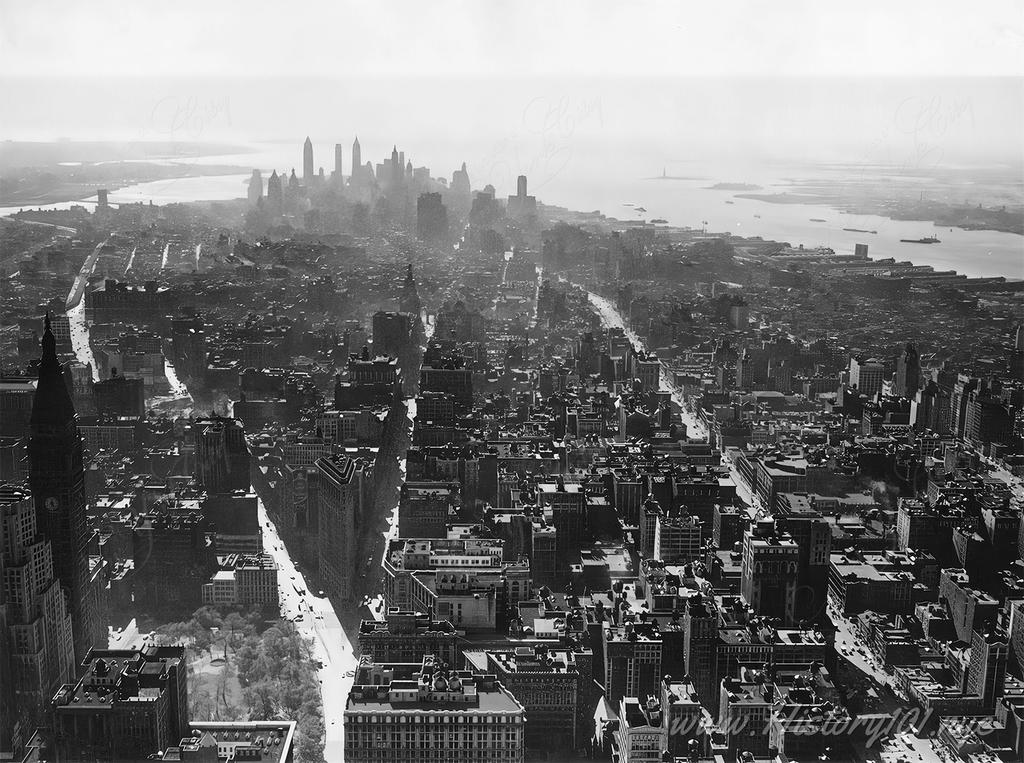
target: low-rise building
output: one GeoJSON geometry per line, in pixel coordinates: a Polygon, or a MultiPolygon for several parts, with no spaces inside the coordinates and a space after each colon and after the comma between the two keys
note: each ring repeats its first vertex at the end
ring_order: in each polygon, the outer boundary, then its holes
{"type": "Polygon", "coordinates": [[[370,655],[376,662],[415,662],[428,654],[433,654],[447,664],[455,664],[458,656],[460,636],[455,627],[446,620],[435,620],[432,615],[392,608],[387,613],[384,620],[365,620],[361,622],[358,640],[361,654],[370,655]]]}
{"type": "Polygon", "coordinates": [[[279,610],[278,567],[270,554],[250,555],[236,554],[218,557],[219,569],[215,572],[208,583],[204,584],[202,593],[204,605],[236,607],[237,606],[251,606],[279,610]]]}
{"type": "Polygon", "coordinates": [[[82,665],[83,675],[76,683],[63,685],[52,698],[51,707],[57,756],[59,760],[105,760],[144,759],[155,751],[163,750],[188,735],[188,671],[184,647],[148,646],[140,650],[91,649],[82,665]]]}
{"type": "Polygon", "coordinates": [[[361,660],[344,714],[345,760],[351,763],[409,763],[447,761],[491,761],[495,763],[519,763],[523,762],[526,713],[522,705],[492,674],[480,675],[451,669],[431,654],[419,663],[375,663],[368,659],[361,660]]]}

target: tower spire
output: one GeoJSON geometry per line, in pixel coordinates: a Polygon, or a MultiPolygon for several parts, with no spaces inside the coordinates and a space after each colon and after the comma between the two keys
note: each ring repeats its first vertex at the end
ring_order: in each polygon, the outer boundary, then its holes
{"type": "Polygon", "coordinates": [[[52,324],[49,310],[44,317],[44,329],[41,342],[42,352],[39,365],[39,374],[31,417],[32,426],[51,424],[62,427],[75,416],[73,404],[65,382],[63,373],[56,349],[56,340],[52,330],[52,324]]]}
{"type": "Polygon", "coordinates": [[[45,314],[44,323],[44,329],[41,342],[42,348],[41,364],[40,367],[42,370],[43,365],[56,365],[59,369],[59,363],[56,352],[56,341],[52,331],[50,311],[48,309],[45,314]]]}

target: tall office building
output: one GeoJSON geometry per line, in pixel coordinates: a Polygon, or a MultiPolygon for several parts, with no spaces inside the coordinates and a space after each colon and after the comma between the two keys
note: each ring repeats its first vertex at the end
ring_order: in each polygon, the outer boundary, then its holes
{"type": "Polygon", "coordinates": [[[408,350],[412,340],[413,317],[410,313],[404,312],[379,311],[372,317],[373,347],[374,353],[379,356],[400,357],[408,350]]]}
{"type": "Polygon", "coordinates": [[[798,545],[789,535],[777,533],[774,519],[767,518],[758,521],[745,532],[744,536],[741,575],[741,599],[760,615],[780,618],[785,626],[794,623],[797,582],[799,573],[800,551],[798,545]]]}
{"type": "Polygon", "coordinates": [[[948,434],[950,430],[951,418],[949,390],[942,387],[933,381],[928,381],[917,393],[911,404],[911,423],[917,432],[929,430],[939,434],[948,434]]]}
{"type": "Polygon", "coordinates": [[[304,142],[303,151],[303,184],[307,187],[313,185],[315,173],[313,155],[313,149],[311,141],[308,136],[304,142]]]}
{"type": "Polygon", "coordinates": [[[983,446],[989,443],[1000,443],[1006,445],[1012,443],[1014,438],[1014,423],[1017,415],[1014,407],[1004,402],[992,385],[983,383],[980,388],[972,391],[967,396],[964,417],[963,438],[976,446],[983,446]]]}
{"type": "Polygon", "coordinates": [[[507,208],[508,215],[514,218],[528,217],[536,213],[536,198],[527,194],[527,177],[524,175],[520,175],[517,180],[517,195],[508,197],[507,208]]]}
{"type": "Polygon", "coordinates": [[[54,576],[52,545],[38,531],[35,508],[30,494],[16,487],[0,485],[0,761],[7,754],[18,755],[33,731],[33,720],[38,720],[46,704],[59,686],[74,679],[74,656],[71,618],[59,582],[54,576]]]}
{"type": "Polygon", "coordinates": [[[400,297],[400,311],[419,316],[422,306],[419,298],[417,286],[413,271],[413,267],[411,263],[408,266],[400,297]]]}
{"type": "Polygon", "coordinates": [[[646,696],[657,691],[660,679],[664,673],[662,669],[663,641],[662,634],[655,621],[641,622],[627,620],[621,625],[614,625],[606,621],[601,624],[602,640],[605,658],[604,686],[608,702],[617,704],[623,697],[646,696]]]}
{"type": "Polygon", "coordinates": [[[449,231],[448,215],[440,193],[423,193],[417,198],[417,235],[420,239],[437,242],[442,241],[447,238],[449,231]]]}
{"type": "Polygon", "coordinates": [[[1010,354],[1007,366],[1007,371],[1012,378],[1020,380],[1024,380],[1024,323],[1016,328],[1014,347],[1010,354]]]}
{"type": "Polygon", "coordinates": [[[684,634],[683,656],[686,672],[692,680],[700,702],[706,707],[711,708],[717,707],[719,688],[716,684],[716,673],[713,667],[716,663],[717,655],[716,649],[719,638],[719,616],[714,598],[699,593],[687,599],[683,616],[684,634]]]}
{"type": "Polygon", "coordinates": [[[824,609],[826,601],[832,537],[832,526],[816,508],[813,499],[803,494],[780,494],[775,501],[779,512],[779,523],[799,547],[799,562],[797,583],[800,594],[797,603],[797,617],[811,617],[824,609]]]}
{"type": "Polygon", "coordinates": [[[974,630],[971,635],[970,661],[968,666],[967,687],[970,694],[981,697],[983,709],[987,712],[993,712],[997,701],[1003,694],[1007,669],[1007,663],[1009,648],[1005,634],[1000,632],[990,632],[984,633],[974,630]]]}
{"type": "Polygon", "coordinates": [[[958,438],[963,438],[966,430],[968,406],[971,394],[980,387],[980,379],[960,373],[953,388],[950,401],[952,434],[958,438]]]}
{"type": "Polygon", "coordinates": [[[335,163],[334,172],[335,180],[339,182],[343,181],[343,149],[342,144],[335,144],[335,163]]]}
{"type": "Polygon", "coordinates": [[[357,551],[358,518],[361,514],[364,500],[367,496],[371,477],[369,465],[361,459],[344,456],[323,457],[316,461],[310,488],[317,498],[317,529],[319,573],[325,589],[332,598],[347,600],[353,595],[353,580],[361,556],[357,551]]]}
{"type": "Polygon", "coordinates": [[[29,481],[36,508],[38,531],[52,546],[55,574],[65,595],[71,615],[74,636],[76,664],[83,659],[92,645],[106,638],[106,624],[98,621],[100,615],[91,607],[90,580],[82,440],[78,428],[76,414],[56,351],[56,342],[47,314],[42,342],[42,355],[31,417],[30,460],[29,481]]]}
{"type": "Polygon", "coordinates": [[[263,180],[259,169],[253,169],[251,177],[248,186],[248,199],[251,204],[255,205],[263,197],[263,180]]]}
{"type": "Polygon", "coordinates": [[[350,182],[354,182],[358,174],[362,172],[361,157],[361,149],[358,137],[355,137],[352,148],[352,165],[350,182]]]}
{"type": "Polygon", "coordinates": [[[449,196],[451,209],[457,218],[463,219],[468,216],[472,203],[471,186],[466,165],[464,161],[460,169],[453,172],[449,196]]]}
{"type": "Polygon", "coordinates": [[[277,173],[275,169],[268,180],[267,189],[267,204],[271,214],[280,214],[283,206],[283,193],[281,177],[277,173]]]}
{"type": "Polygon", "coordinates": [[[249,452],[242,425],[237,419],[214,416],[193,421],[195,449],[195,471],[198,483],[209,493],[229,492],[250,489],[249,452]]]}
{"type": "Polygon", "coordinates": [[[400,158],[397,146],[393,146],[390,162],[390,170],[391,174],[389,179],[392,187],[397,188],[401,186],[404,173],[404,161],[400,158]]]}
{"type": "Polygon", "coordinates": [[[919,389],[921,380],[921,373],[918,352],[913,344],[907,344],[904,350],[897,358],[896,369],[893,386],[895,394],[913,399],[919,389]]]}
{"type": "Polygon", "coordinates": [[[855,386],[860,393],[866,395],[869,399],[881,392],[884,379],[884,367],[881,362],[873,358],[865,359],[861,357],[851,358],[849,369],[849,386],[855,386]]]}

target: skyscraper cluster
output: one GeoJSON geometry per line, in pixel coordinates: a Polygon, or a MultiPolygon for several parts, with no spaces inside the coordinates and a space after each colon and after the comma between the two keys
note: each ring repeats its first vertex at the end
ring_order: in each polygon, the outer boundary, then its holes
{"type": "MultiPolygon", "coordinates": [[[[323,168],[316,170],[313,141],[308,136],[302,146],[302,178],[293,171],[288,176],[273,170],[267,180],[265,196],[262,174],[255,169],[249,183],[248,197],[253,225],[268,227],[276,221],[288,219],[314,232],[326,232],[350,223],[355,229],[365,232],[373,225],[387,225],[406,230],[433,244],[446,243],[456,221],[467,221],[472,205],[472,193],[469,176],[465,163],[453,173],[451,183],[432,178],[427,167],[417,168],[396,145],[383,161],[375,165],[371,162],[363,163],[361,146],[358,137],[353,140],[349,175],[344,174],[344,154],[342,144],[334,144],[334,166],[329,178],[325,176],[323,168]]],[[[529,215],[535,212],[535,199],[516,195],[509,203],[510,214],[529,215]]],[[[520,178],[521,189],[525,188],[525,178],[520,178]]]]}

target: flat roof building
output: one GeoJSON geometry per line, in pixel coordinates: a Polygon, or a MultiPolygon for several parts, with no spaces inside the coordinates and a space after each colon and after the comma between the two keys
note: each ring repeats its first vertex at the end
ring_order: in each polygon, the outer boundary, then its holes
{"type": "Polygon", "coordinates": [[[496,763],[522,763],[524,756],[525,710],[522,705],[493,675],[475,675],[471,672],[454,670],[432,654],[417,663],[375,663],[367,658],[361,660],[344,714],[345,760],[349,763],[382,763],[386,761],[409,763],[447,761],[492,761],[496,763]]]}

